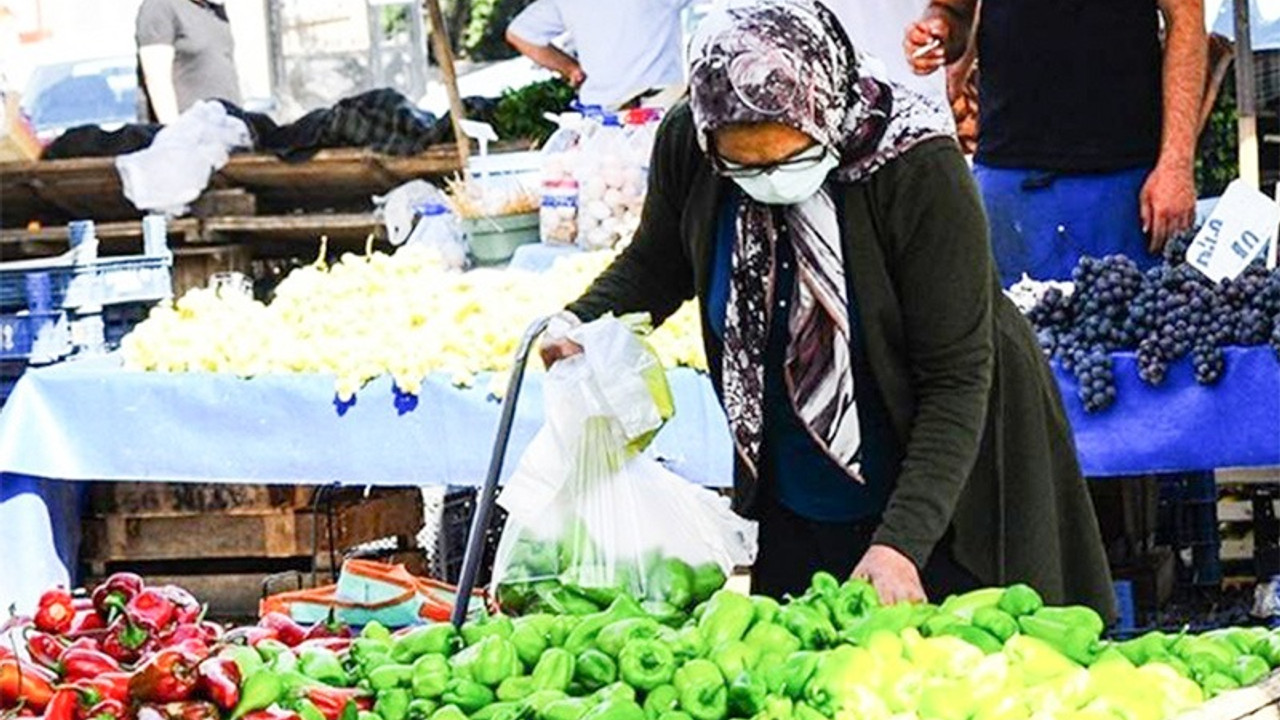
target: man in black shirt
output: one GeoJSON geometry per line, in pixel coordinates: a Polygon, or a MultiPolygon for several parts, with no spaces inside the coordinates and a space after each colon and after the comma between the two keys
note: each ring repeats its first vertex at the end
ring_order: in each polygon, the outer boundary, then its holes
{"type": "MultiPolygon", "coordinates": [[[[1003,280],[1009,285],[1025,273],[1037,279],[1067,279],[1080,255],[1126,254],[1143,266],[1154,264],[1169,237],[1189,227],[1195,218],[1194,153],[1206,58],[1203,0],[982,0],[977,36],[979,71],[979,132],[975,168],[991,222],[993,247],[1003,280]],[[1160,17],[1164,17],[1165,45],[1160,44],[1160,17]]],[[[904,47],[916,73],[929,74],[965,53],[978,0],[933,0],[920,21],[907,29],[904,47]]]]}

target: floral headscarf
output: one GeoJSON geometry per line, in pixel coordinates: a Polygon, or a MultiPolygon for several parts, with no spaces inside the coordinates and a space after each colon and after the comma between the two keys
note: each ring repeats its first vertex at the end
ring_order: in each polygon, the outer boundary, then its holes
{"type": "MultiPolygon", "coordinates": [[[[840,160],[829,179],[850,184],[863,180],[918,143],[951,133],[952,123],[947,108],[879,76],[878,65],[856,52],[832,11],[815,0],[722,0],[702,22],[691,46],[690,103],[701,147],[710,148],[711,134],[727,125],[776,122],[806,133],[840,160]]],[[[739,456],[753,474],[757,474],[763,438],[764,356],[773,304],[774,247],[780,236],[793,244],[797,279],[789,307],[789,343],[784,374],[794,410],[823,450],[860,482],[861,435],[856,408],[848,295],[841,230],[834,198],[826,187],[807,201],[779,209],[744,198],[739,213],[724,339],[723,384],[726,408],[739,456]]]]}

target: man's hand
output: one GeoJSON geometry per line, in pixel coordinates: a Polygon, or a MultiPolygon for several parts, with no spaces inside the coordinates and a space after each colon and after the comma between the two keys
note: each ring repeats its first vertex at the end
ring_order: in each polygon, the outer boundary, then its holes
{"type": "Polygon", "coordinates": [[[883,545],[872,545],[852,572],[852,578],[868,580],[875,588],[883,604],[896,604],[900,602],[923,602],[927,600],[918,571],[913,561],[894,549],[883,545]]]}
{"type": "Polygon", "coordinates": [[[905,33],[903,49],[908,62],[917,75],[929,75],[946,65],[948,43],[951,31],[950,24],[940,17],[930,17],[909,25],[905,33]]]}
{"type": "Polygon", "coordinates": [[[571,67],[568,68],[564,74],[565,78],[573,88],[577,89],[584,83],[587,77],[586,73],[578,63],[574,62],[571,67]]]}
{"type": "Polygon", "coordinates": [[[1193,174],[1190,167],[1176,163],[1160,162],[1148,177],[1141,190],[1139,199],[1143,232],[1149,236],[1149,249],[1153,254],[1160,253],[1171,237],[1190,228],[1194,224],[1196,200],[1193,174]]]}

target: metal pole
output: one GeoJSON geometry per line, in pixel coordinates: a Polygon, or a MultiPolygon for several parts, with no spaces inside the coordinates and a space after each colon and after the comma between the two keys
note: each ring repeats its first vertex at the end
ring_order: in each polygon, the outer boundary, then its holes
{"type": "Polygon", "coordinates": [[[431,37],[435,49],[436,59],[440,66],[443,80],[449,98],[451,119],[454,131],[461,167],[465,170],[469,156],[469,141],[462,129],[461,122],[466,117],[458,88],[454,59],[449,39],[447,27],[438,0],[425,0],[431,25],[430,29],[431,37]]]}
{"type": "Polygon", "coordinates": [[[487,543],[487,532],[514,420],[516,408],[529,355],[536,340],[547,327],[550,317],[544,317],[533,322],[526,330],[518,347],[501,413],[500,420],[486,479],[478,494],[458,586],[452,621],[456,627],[461,627],[467,616],[472,595],[484,556],[487,543]]]}
{"type": "Polygon", "coordinates": [[[1240,178],[1256,189],[1260,184],[1256,111],[1256,89],[1255,68],[1251,40],[1249,0],[1233,0],[1234,27],[1236,52],[1235,57],[1236,96],[1239,142],[1239,160],[1240,178]]]}

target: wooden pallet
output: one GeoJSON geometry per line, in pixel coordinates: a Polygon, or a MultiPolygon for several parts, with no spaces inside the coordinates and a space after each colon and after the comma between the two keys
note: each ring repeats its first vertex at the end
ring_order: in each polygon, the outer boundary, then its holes
{"type": "Polygon", "coordinates": [[[89,515],[101,517],[112,515],[135,516],[181,516],[205,513],[218,513],[228,515],[253,515],[308,507],[312,501],[313,489],[305,486],[231,484],[124,482],[93,483],[89,491],[89,515]]]}
{"type": "Polygon", "coordinates": [[[1280,673],[1276,673],[1257,685],[1229,692],[1214,698],[1198,708],[1179,716],[1178,720],[1280,720],[1280,673]]]}
{"type": "Polygon", "coordinates": [[[313,516],[309,513],[281,511],[259,514],[230,514],[154,515],[132,516],[120,514],[88,519],[83,522],[82,561],[89,563],[127,562],[237,558],[280,558],[310,556],[312,547],[313,516]]]}

